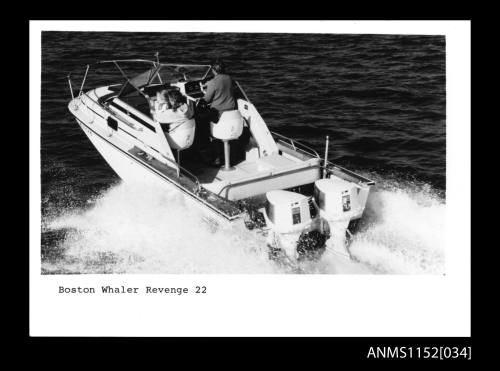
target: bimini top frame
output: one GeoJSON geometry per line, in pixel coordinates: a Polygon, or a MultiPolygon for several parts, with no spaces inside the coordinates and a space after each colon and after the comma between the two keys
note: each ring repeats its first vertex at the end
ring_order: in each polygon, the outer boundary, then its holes
{"type": "MultiPolygon", "coordinates": [[[[91,64],[87,64],[85,72],[78,95],[79,96],[83,93],[84,87],[88,73],[91,67],[107,64],[113,64],[126,80],[121,86],[118,97],[126,95],[135,90],[144,96],[144,94],[140,89],[145,86],[156,83],[162,84],[176,80],[202,80],[207,78],[211,71],[211,65],[199,64],[182,64],[160,63],[158,57],[158,53],[156,53],[157,61],[142,59],[127,59],[105,60],[96,62],[91,64]],[[125,73],[123,64],[138,63],[149,64],[150,68],[144,72],[131,78],[125,73]]],[[[75,98],[71,80],[72,72],[67,76],[72,98],[75,98]]]]}

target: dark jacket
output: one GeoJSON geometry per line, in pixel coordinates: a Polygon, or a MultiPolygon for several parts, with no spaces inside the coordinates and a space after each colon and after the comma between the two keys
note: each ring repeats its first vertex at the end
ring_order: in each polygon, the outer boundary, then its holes
{"type": "Polygon", "coordinates": [[[210,104],[212,108],[220,112],[228,111],[236,109],[236,101],[234,97],[233,90],[233,84],[232,80],[230,76],[225,74],[218,74],[211,80],[207,82],[207,90],[205,95],[203,99],[210,104]]]}

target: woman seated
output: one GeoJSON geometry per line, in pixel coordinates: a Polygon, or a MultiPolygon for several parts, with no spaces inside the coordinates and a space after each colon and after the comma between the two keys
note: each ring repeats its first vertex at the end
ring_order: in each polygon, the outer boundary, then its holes
{"type": "Polygon", "coordinates": [[[170,108],[168,103],[167,96],[167,91],[168,90],[164,89],[162,90],[157,92],[156,95],[156,101],[154,101],[154,107],[156,112],[162,112],[170,108]]]}
{"type": "Polygon", "coordinates": [[[162,128],[165,133],[171,147],[180,150],[190,147],[194,139],[195,131],[194,108],[192,102],[188,101],[178,90],[167,91],[167,101],[169,108],[164,110],[155,112],[154,117],[161,125],[162,128]]]}
{"type": "Polygon", "coordinates": [[[157,91],[155,96],[152,96],[146,95],[149,105],[151,114],[154,119],[156,112],[161,112],[165,110],[170,108],[169,105],[167,98],[167,91],[168,90],[165,89],[157,91]]]}
{"type": "Polygon", "coordinates": [[[177,90],[170,91],[165,91],[166,96],[157,95],[157,99],[154,103],[155,109],[153,115],[154,119],[162,124],[168,124],[171,128],[164,127],[165,132],[166,130],[171,129],[192,119],[194,115],[194,111],[193,104],[189,101],[177,90]]]}

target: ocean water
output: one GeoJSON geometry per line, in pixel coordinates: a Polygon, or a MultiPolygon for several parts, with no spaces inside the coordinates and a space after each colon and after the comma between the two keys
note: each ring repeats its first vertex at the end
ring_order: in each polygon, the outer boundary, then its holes
{"type": "MultiPolygon", "coordinates": [[[[160,199],[145,191],[123,183],[92,146],[67,109],[70,96],[66,76],[70,71],[78,88],[86,64],[105,59],[141,58],[152,59],[158,50],[162,62],[207,63],[219,55],[227,61],[231,75],[238,80],[272,130],[307,143],[323,154],[325,135],[331,136],[329,160],[375,180],[377,184],[372,190],[360,228],[351,245],[354,260],[348,263],[327,252],[318,262],[303,263],[299,273],[444,274],[444,225],[446,198],[446,143],[445,38],[440,36],[289,34],[43,32],[42,37],[41,115],[42,209],[41,243],[42,274],[77,273],[298,273],[268,260],[263,237],[242,227],[219,233],[200,223],[197,212],[184,207],[184,199],[164,191],[160,199]],[[181,228],[197,233],[180,233],[181,228]]],[[[89,83],[97,83],[107,75],[90,76],[89,83]]]]}

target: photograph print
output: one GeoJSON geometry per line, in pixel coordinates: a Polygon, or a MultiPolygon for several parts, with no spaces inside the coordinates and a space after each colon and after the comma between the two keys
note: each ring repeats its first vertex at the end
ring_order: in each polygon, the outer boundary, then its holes
{"type": "Polygon", "coordinates": [[[248,274],[445,274],[446,144],[446,37],[441,35],[298,33],[41,31],[41,275],[90,274],[248,274]]]}

